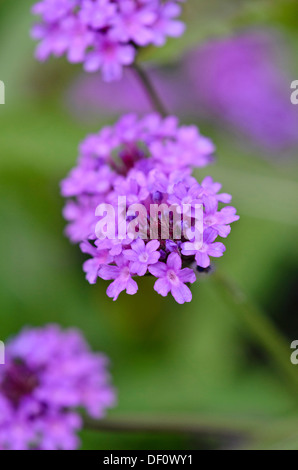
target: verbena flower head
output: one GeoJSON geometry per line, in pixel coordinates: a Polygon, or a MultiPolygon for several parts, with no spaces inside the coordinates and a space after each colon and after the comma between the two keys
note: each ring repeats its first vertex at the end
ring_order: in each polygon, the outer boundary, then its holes
{"type": "Polygon", "coordinates": [[[25,329],[16,337],[6,344],[6,364],[0,367],[0,449],[7,450],[72,450],[77,448],[80,443],[75,433],[82,428],[81,418],[76,410],[83,407],[93,418],[102,418],[107,408],[113,406],[115,402],[115,394],[109,383],[109,375],[107,371],[108,360],[104,355],[92,353],[81,334],[75,330],[62,331],[58,326],[50,325],[43,328],[31,329],[25,329]]]}
{"type": "Polygon", "coordinates": [[[221,257],[225,250],[224,245],[216,240],[220,237],[226,238],[230,232],[230,224],[239,219],[233,206],[223,206],[230,203],[231,195],[220,192],[222,186],[208,177],[199,184],[192,174],[192,169],[203,167],[212,161],[214,146],[210,140],[202,136],[196,126],[180,126],[176,117],[161,118],[156,113],[139,120],[135,115],[126,115],[113,126],[104,128],[97,134],[91,135],[81,144],[78,164],[62,183],[62,195],[68,198],[63,214],[69,223],[65,231],[73,243],[80,243],[81,250],[91,256],[83,266],[88,281],[93,284],[100,278],[112,281],[106,293],[115,300],[124,289],[130,296],[138,291],[137,278],[150,274],[158,278],[154,289],[163,296],[170,292],[180,304],[191,300],[191,293],[186,284],[194,283],[196,267],[206,268],[210,266],[210,257],[221,257]],[[113,237],[101,236],[104,230],[101,224],[105,218],[104,210],[101,214],[98,208],[109,205],[118,222],[124,218],[124,226],[117,222],[113,237]],[[201,222],[201,241],[193,236],[193,224],[196,219],[195,208],[198,204],[204,210],[201,222]],[[153,222],[151,208],[158,206],[157,216],[153,222]],[[175,218],[184,211],[186,206],[188,219],[175,218]],[[125,208],[119,206],[119,200],[125,198],[125,208]],[[135,204],[140,205],[142,210],[134,210],[135,204]]]}
{"type": "Polygon", "coordinates": [[[40,41],[36,53],[36,57],[43,62],[51,55],[59,57],[65,54],[70,62],[75,63],[82,62],[86,71],[93,72],[101,69],[105,80],[109,81],[121,78],[123,66],[133,64],[138,48],[150,45],[163,46],[167,37],[180,37],[184,31],[184,24],[176,19],[181,13],[180,0],[123,0],[119,1],[111,0],[41,0],[33,6],[32,12],[41,17],[41,22],[32,28],[32,37],[40,41]]]}

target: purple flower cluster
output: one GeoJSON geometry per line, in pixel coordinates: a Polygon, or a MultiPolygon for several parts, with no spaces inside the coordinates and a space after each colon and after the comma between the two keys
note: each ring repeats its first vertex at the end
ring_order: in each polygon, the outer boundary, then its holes
{"type": "MultiPolygon", "coordinates": [[[[232,196],[220,192],[221,184],[213,182],[212,177],[206,177],[200,185],[192,175],[192,168],[203,167],[212,161],[214,146],[210,140],[202,136],[196,126],[180,126],[177,117],[168,117],[163,119],[156,114],[151,114],[140,120],[134,115],[127,115],[122,118],[112,127],[106,127],[96,135],[91,135],[81,144],[78,164],[62,183],[62,195],[69,198],[64,210],[64,216],[69,222],[66,232],[72,242],[79,243],[82,251],[92,256],[84,265],[87,280],[91,283],[95,283],[98,277],[112,281],[106,293],[115,300],[123,290],[132,295],[137,292],[138,287],[134,277],[151,274],[157,278],[154,289],[165,297],[170,291],[177,302],[181,304],[191,300],[191,292],[186,284],[194,282],[196,266],[206,268],[210,266],[210,257],[221,257],[226,247],[220,242],[216,241],[217,237],[227,237],[230,232],[230,224],[238,219],[235,208],[229,206],[219,207],[220,203],[229,204],[232,196]],[[118,197],[125,197],[128,205],[141,204],[146,208],[145,219],[150,220],[149,208],[154,204],[181,207],[186,204],[190,205],[191,213],[195,204],[201,204],[203,208],[203,241],[199,243],[190,235],[188,239],[175,237],[174,220],[169,218],[169,237],[165,240],[161,235],[162,226],[158,227],[158,239],[151,239],[149,231],[136,239],[129,237],[121,239],[116,232],[115,239],[96,237],[96,226],[101,217],[96,215],[98,205],[104,203],[114,206],[117,214],[118,197]]],[[[127,213],[126,224],[130,224],[136,216],[127,213]]],[[[158,224],[162,225],[162,215],[158,220],[158,224]]]]}
{"type": "Polygon", "coordinates": [[[106,408],[113,406],[115,402],[115,394],[109,383],[109,375],[107,371],[108,361],[104,355],[91,353],[87,344],[79,332],[75,330],[62,331],[58,326],[51,325],[38,329],[25,329],[16,337],[6,344],[6,364],[0,367],[0,450],[72,450],[77,448],[79,443],[76,433],[83,426],[76,408],[85,408],[91,417],[100,418],[104,415],[106,408]]]}
{"type": "Polygon", "coordinates": [[[59,57],[65,54],[70,63],[84,63],[85,70],[91,72],[101,69],[105,80],[109,81],[121,78],[123,66],[130,65],[134,62],[135,56],[138,48],[150,45],[163,46],[167,37],[180,37],[184,31],[184,24],[176,19],[181,13],[180,0],[123,0],[119,1],[111,0],[42,0],[33,6],[33,13],[40,16],[42,21],[33,27],[32,36],[40,42],[37,48],[36,55],[39,60],[44,61],[51,55],[59,57]]]}

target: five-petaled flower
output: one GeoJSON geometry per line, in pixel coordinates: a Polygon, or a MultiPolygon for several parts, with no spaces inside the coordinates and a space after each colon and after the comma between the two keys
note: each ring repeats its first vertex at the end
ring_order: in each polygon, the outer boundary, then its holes
{"type": "Polygon", "coordinates": [[[152,240],[145,245],[145,243],[142,239],[138,239],[131,244],[131,250],[127,250],[123,252],[124,257],[130,260],[131,264],[130,268],[132,272],[140,276],[144,276],[148,270],[148,266],[157,263],[160,257],[160,253],[157,251],[161,243],[157,240],[152,240]]]}
{"type": "Polygon", "coordinates": [[[178,303],[182,304],[185,302],[190,302],[192,299],[192,293],[185,283],[192,283],[196,281],[196,276],[193,270],[188,268],[181,269],[182,267],[182,262],[180,256],[176,253],[172,252],[169,256],[166,264],[159,262],[149,267],[149,272],[158,278],[153,288],[161,295],[165,297],[170,292],[178,303]]]}
{"type": "Polygon", "coordinates": [[[129,266],[129,262],[122,257],[118,255],[115,259],[116,266],[104,265],[99,269],[99,277],[105,280],[114,280],[109,286],[107,290],[107,295],[113,298],[114,302],[116,300],[121,292],[125,290],[128,295],[134,295],[138,290],[138,286],[136,282],[132,279],[132,274],[129,266]]]}

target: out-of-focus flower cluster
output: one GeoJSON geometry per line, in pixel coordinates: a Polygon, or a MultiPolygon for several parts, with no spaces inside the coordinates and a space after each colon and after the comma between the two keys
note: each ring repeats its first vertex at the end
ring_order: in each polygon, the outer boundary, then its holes
{"type": "MultiPolygon", "coordinates": [[[[180,126],[177,117],[160,118],[157,114],[151,114],[140,120],[134,115],[125,115],[114,127],[107,127],[97,134],[89,136],[81,145],[78,164],[62,183],[62,194],[69,199],[64,210],[64,216],[69,222],[66,232],[71,241],[80,244],[81,250],[92,257],[84,264],[87,280],[91,283],[95,283],[98,277],[112,281],[106,293],[115,300],[124,289],[129,294],[135,294],[138,289],[134,276],[143,276],[149,273],[156,277],[155,290],[165,297],[170,291],[178,303],[183,303],[191,300],[191,293],[186,283],[194,283],[196,267],[208,268],[211,262],[209,257],[219,257],[223,255],[226,246],[216,240],[218,236],[226,238],[230,232],[230,224],[238,219],[235,209],[231,206],[219,207],[220,203],[229,204],[232,196],[220,192],[221,184],[213,182],[212,177],[206,177],[200,185],[192,175],[192,168],[203,167],[211,162],[215,147],[210,140],[202,136],[196,126],[180,126]],[[180,207],[187,204],[191,206],[191,211],[196,204],[203,205],[203,240],[197,244],[193,237],[175,239],[174,232],[173,219],[169,219],[169,237],[165,240],[159,231],[156,239],[151,239],[149,232],[135,239],[128,237],[122,240],[116,235],[114,239],[102,239],[97,237],[95,228],[100,217],[95,215],[96,209],[100,203],[112,204],[117,214],[118,197],[126,196],[127,206],[138,203],[148,209],[144,218],[150,219],[149,209],[152,204],[180,207]]],[[[137,216],[127,213],[126,224],[130,224],[137,216]]],[[[158,222],[162,226],[162,214],[158,222]]]]}
{"type": "Polygon", "coordinates": [[[104,355],[92,353],[80,333],[75,330],[62,331],[58,326],[50,325],[39,329],[25,329],[16,337],[7,343],[5,354],[6,364],[0,367],[0,449],[5,450],[72,450],[77,448],[80,443],[75,433],[82,428],[81,418],[76,409],[85,408],[89,415],[95,418],[101,418],[105,413],[106,408],[113,406],[115,402],[115,393],[109,384],[109,375],[107,371],[108,360],[104,355]]]}
{"type": "Polygon", "coordinates": [[[287,74],[283,56],[284,52],[280,46],[277,37],[270,31],[248,31],[231,37],[211,41],[190,54],[187,59],[187,68],[197,100],[203,107],[208,116],[220,118],[245,133],[256,142],[272,152],[281,151],[296,146],[298,142],[297,134],[298,118],[297,110],[291,103],[289,96],[289,88],[290,78],[287,74]]]}
{"type": "Polygon", "coordinates": [[[68,61],[72,63],[83,63],[86,71],[93,72],[101,69],[104,80],[109,81],[121,78],[123,66],[130,65],[134,62],[135,56],[138,48],[150,45],[163,46],[167,37],[180,37],[184,31],[184,24],[176,18],[181,14],[180,0],[123,0],[119,1],[109,0],[42,0],[33,6],[32,12],[41,17],[41,23],[35,25],[32,30],[32,37],[40,41],[36,53],[37,59],[44,61],[51,55],[59,57],[66,54],[68,61]]]}

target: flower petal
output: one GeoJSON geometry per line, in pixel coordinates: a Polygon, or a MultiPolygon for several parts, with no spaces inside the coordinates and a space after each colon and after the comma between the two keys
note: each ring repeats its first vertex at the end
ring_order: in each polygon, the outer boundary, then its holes
{"type": "Polygon", "coordinates": [[[171,286],[169,282],[166,278],[161,278],[157,280],[154,285],[154,290],[158,293],[164,297],[166,297],[170,291],[171,290],[171,286]]]}
{"type": "Polygon", "coordinates": [[[176,272],[177,272],[181,269],[182,263],[181,257],[176,253],[171,253],[168,258],[167,263],[168,268],[172,269],[176,272]]]}
{"type": "Polygon", "coordinates": [[[171,292],[173,296],[177,303],[182,304],[186,302],[190,302],[192,299],[192,294],[190,290],[186,285],[181,282],[177,285],[172,285],[171,292]]]}

